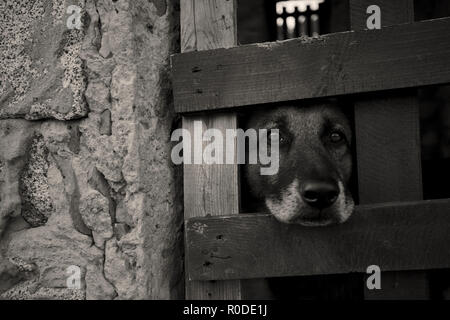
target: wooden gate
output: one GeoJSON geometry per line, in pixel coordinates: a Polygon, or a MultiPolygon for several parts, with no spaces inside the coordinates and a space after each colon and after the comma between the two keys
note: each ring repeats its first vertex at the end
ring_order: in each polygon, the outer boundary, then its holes
{"type": "Polygon", "coordinates": [[[183,127],[193,132],[193,121],[202,120],[204,127],[222,130],[237,128],[236,106],[250,108],[258,104],[345,95],[351,95],[355,103],[355,118],[358,179],[360,204],[350,220],[343,225],[320,229],[286,225],[276,222],[271,215],[239,214],[239,178],[238,165],[184,165],[186,277],[186,297],[192,299],[238,299],[242,298],[241,279],[302,275],[316,275],[358,272],[365,272],[368,265],[377,264],[383,272],[383,290],[367,291],[366,298],[429,298],[425,269],[450,268],[450,251],[446,248],[450,240],[450,200],[422,201],[422,192],[418,102],[415,87],[450,83],[450,18],[414,22],[413,0],[350,0],[350,12],[353,31],[305,39],[301,38],[279,42],[237,46],[236,25],[236,3],[232,0],[181,0],[181,35],[182,53],[172,56],[174,98],[176,111],[183,114],[183,127]],[[381,7],[382,26],[381,30],[366,30],[367,8],[370,4],[381,7]]]}

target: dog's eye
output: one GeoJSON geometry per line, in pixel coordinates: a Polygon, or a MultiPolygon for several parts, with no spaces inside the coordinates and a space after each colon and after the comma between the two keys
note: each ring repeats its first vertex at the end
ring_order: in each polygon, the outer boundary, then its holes
{"type": "Polygon", "coordinates": [[[335,143],[339,143],[345,140],[345,136],[340,132],[336,131],[332,131],[334,132],[331,132],[330,137],[331,142],[335,143]]]}

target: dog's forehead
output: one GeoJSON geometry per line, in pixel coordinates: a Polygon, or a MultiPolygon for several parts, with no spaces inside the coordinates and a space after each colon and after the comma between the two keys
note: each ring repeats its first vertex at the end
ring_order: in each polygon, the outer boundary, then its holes
{"type": "Polygon", "coordinates": [[[320,105],[300,106],[286,105],[259,113],[249,124],[256,128],[274,128],[278,126],[284,126],[297,129],[306,128],[319,130],[325,123],[329,122],[339,124],[342,126],[347,126],[347,119],[339,107],[331,104],[318,104],[320,105]]]}

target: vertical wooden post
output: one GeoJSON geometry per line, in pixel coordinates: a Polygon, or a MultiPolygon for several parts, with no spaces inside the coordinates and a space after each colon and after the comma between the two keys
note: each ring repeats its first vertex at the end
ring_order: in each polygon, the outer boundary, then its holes
{"type": "MultiPolygon", "coordinates": [[[[237,164],[228,165],[184,164],[184,195],[185,219],[208,215],[226,215],[239,213],[239,195],[238,168],[237,164]]],[[[181,0],[181,48],[182,52],[232,47],[237,45],[236,6],[236,0],[181,0]]],[[[226,281],[208,282],[186,281],[186,299],[241,299],[240,281],[226,281]]],[[[225,134],[225,129],[237,129],[237,118],[235,114],[229,113],[197,116],[187,116],[183,118],[183,128],[188,129],[194,140],[194,121],[201,121],[204,129],[213,128],[221,130],[225,134]]],[[[203,70],[194,70],[192,77],[198,72],[203,70]]]]}
{"type": "MultiPolygon", "coordinates": [[[[422,190],[420,145],[419,107],[415,90],[404,91],[399,97],[399,91],[393,94],[383,93],[370,95],[355,102],[355,119],[360,204],[395,201],[419,200],[423,199],[422,190]]],[[[429,290],[426,272],[390,272],[382,273],[381,284],[382,290],[365,290],[366,299],[429,299],[429,290]]],[[[378,5],[381,10],[381,27],[392,25],[413,22],[414,18],[414,9],[413,0],[350,0],[352,30],[366,29],[368,16],[367,9],[370,5],[378,5]]]]}

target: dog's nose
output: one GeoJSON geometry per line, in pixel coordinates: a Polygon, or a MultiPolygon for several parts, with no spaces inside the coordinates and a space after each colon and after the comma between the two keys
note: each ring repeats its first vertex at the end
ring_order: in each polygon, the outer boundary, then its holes
{"type": "Polygon", "coordinates": [[[302,198],[307,204],[311,206],[319,209],[323,209],[328,207],[332,205],[336,200],[339,194],[339,188],[337,184],[332,182],[322,181],[309,181],[304,183],[301,193],[302,198]]]}

